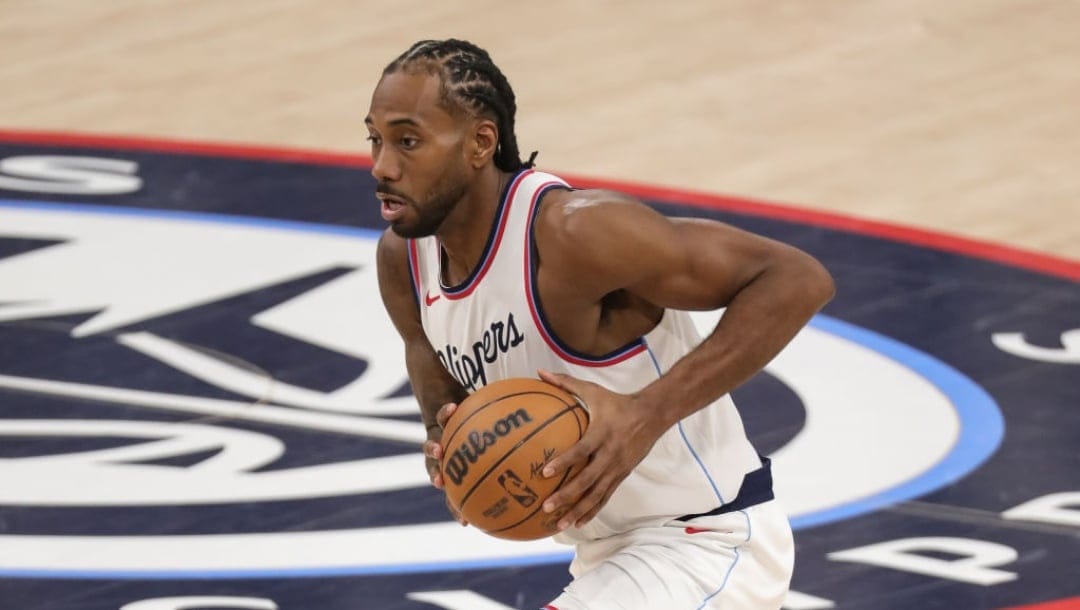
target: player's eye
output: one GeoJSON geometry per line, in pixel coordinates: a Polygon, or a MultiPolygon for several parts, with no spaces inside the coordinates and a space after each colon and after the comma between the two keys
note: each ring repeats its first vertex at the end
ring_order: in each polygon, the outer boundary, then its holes
{"type": "Polygon", "coordinates": [[[368,141],[372,143],[372,145],[377,145],[381,144],[381,140],[378,136],[370,135],[365,139],[368,141]]]}
{"type": "Polygon", "coordinates": [[[414,148],[419,142],[419,139],[411,136],[405,136],[400,139],[400,144],[403,148],[408,149],[414,148]]]}

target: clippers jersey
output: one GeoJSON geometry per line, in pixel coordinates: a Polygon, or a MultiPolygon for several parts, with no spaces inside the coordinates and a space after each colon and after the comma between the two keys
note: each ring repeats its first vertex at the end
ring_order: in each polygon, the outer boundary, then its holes
{"type": "MultiPolygon", "coordinates": [[[[552,175],[526,169],[513,177],[503,194],[481,260],[464,282],[456,286],[443,285],[441,271],[442,249],[434,236],[409,241],[410,269],[424,330],[444,367],[470,392],[494,381],[512,377],[536,377],[537,368],[560,372],[601,385],[618,393],[632,393],[654,381],[701,341],[687,312],[666,309],[657,327],[621,348],[603,356],[588,356],[565,345],[548,327],[536,290],[532,224],[542,196],[551,189],[569,189],[565,182],[552,175]]],[[[602,538],[639,527],[661,525],[681,515],[707,512],[736,498],[745,474],[763,466],[746,436],[741,419],[730,398],[726,395],[667,429],[638,466],[623,480],[602,510],[583,528],[572,527],[554,537],[560,542],[573,543],[602,538]]]]}

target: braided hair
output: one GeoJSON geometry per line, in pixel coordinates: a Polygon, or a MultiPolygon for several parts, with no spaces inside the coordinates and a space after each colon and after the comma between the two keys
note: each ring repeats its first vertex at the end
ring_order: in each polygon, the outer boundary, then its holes
{"type": "Polygon", "coordinates": [[[485,50],[469,42],[455,39],[441,40],[425,40],[417,42],[384,69],[383,76],[403,70],[424,69],[441,77],[441,101],[447,109],[461,108],[496,121],[499,138],[494,157],[496,167],[503,171],[512,172],[524,168],[531,168],[537,153],[533,152],[526,163],[521,161],[514,128],[516,109],[515,95],[506,78],[485,50]]]}

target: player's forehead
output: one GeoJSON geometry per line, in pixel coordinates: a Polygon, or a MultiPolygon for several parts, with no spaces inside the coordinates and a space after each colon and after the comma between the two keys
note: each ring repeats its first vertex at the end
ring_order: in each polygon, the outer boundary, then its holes
{"type": "Polygon", "coordinates": [[[444,106],[442,99],[442,84],[440,76],[424,70],[400,70],[383,76],[373,92],[371,103],[365,122],[377,128],[388,125],[410,122],[424,128],[437,129],[452,124],[454,119],[444,106]]]}

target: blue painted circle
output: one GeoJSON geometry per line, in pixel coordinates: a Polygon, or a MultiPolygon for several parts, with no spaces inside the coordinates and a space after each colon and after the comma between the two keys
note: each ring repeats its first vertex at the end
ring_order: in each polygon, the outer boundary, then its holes
{"type": "MultiPolygon", "coordinates": [[[[956,443],[942,460],[918,477],[874,495],[792,519],[793,529],[809,528],[859,516],[899,502],[924,495],[960,479],[977,468],[996,452],[1004,436],[1004,419],[995,401],[976,383],[955,369],[919,350],[875,332],[823,315],[817,315],[810,326],[859,344],[883,355],[923,377],[948,397],[960,422],[960,434],[956,443]]],[[[543,555],[442,563],[392,564],[380,566],[338,566],[322,568],[278,569],[259,570],[110,572],[106,571],[48,571],[16,570],[0,571],[5,576],[27,578],[138,579],[206,579],[401,574],[453,570],[483,569],[564,563],[572,558],[570,551],[543,555]]],[[[218,214],[30,201],[0,200],[0,207],[43,210],[52,212],[138,216],[166,220],[252,226],[271,229],[341,235],[367,240],[377,239],[381,232],[376,230],[314,223],[218,214]]]]}

